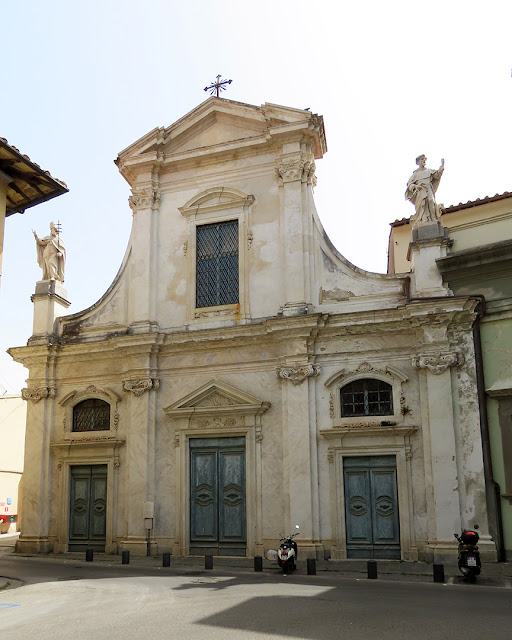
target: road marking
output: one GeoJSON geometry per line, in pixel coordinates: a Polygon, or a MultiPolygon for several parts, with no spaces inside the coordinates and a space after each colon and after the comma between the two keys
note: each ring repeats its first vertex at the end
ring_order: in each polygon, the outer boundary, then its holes
{"type": "Polygon", "coordinates": [[[21,605],[16,604],[0,603],[0,609],[4,609],[9,608],[21,606],[21,605]]]}

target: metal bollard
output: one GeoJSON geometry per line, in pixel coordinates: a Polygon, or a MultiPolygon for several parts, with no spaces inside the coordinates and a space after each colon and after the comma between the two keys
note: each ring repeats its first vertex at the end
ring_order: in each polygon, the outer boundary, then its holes
{"type": "Polygon", "coordinates": [[[307,561],[307,574],[310,575],[316,575],[316,559],[312,558],[308,558],[307,561]]]}
{"type": "Polygon", "coordinates": [[[87,550],[86,548],[86,553],[85,560],[88,562],[93,562],[93,559],[94,551],[92,548],[88,548],[87,550]]]}
{"type": "Polygon", "coordinates": [[[122,564],[124,565],[128,565],[130,561],[130,551],[128,550],[123,550],[122,553],[122,564]]]}
{"type": "Polygon", "coordinates": [[[433,580],[434,582],[443,583],[445,582],[444,571],[444,565],[442,564],[433,564],[433,580]]]}
{"type": "Polygon", "coordinates": [[[263,560],[262,556],[256,555],[254,558],[254,571],[257,572],[262,572],[263,566],[263,560]]]}
{"type": "Polygon", "coordinates": [[[368,560],[367,563],[367,567],[368,579],[377,579],[377,562],[374,560],[368,560]]]}
{"type": "Polygon", "coordinates": [[[213,568],[213,555],[205,555],[205,569],[210,570],[214,569],[213,568]]]}
{"type": "Polygon", "coordinates": [[[170,552],[164,552],[162,558],[163,556],[163,567],[170,567],[170,564],[171,556],[170,552]]]}

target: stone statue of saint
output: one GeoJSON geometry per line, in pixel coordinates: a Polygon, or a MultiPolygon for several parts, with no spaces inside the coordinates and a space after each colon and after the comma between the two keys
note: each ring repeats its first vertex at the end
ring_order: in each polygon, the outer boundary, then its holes
{"type": "Polygon", "coordinates": [[[59,234],[57,226],[53,221],[50,225],[50,235],[43,238],[39,238],[36,232],[32,230],[36,240],[37,250],[37,260],[39,265],[43,271],[43,280],[56,280],[64,283],[64,272],[66,255],[66,251],[62,239],[59,234]]]}
{"type": "Polygon", "coordinates": [[[435,200],[435,194],[439,185],[444,169],[444,159],[441,160],[441,166],[436,170],[426,168],[426,159],[425,155],[421,155],[416,158],[416,163],[419,167],[413,173],[407,184],[405,198],[415,205],[416,212],[411,221],[417,224],[432,222],[436,222],[440,220],[440,212],[435,200]]]}

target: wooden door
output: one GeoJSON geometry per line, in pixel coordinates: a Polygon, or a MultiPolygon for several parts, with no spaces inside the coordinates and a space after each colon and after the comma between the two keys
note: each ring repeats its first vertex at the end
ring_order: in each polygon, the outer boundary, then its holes
{"type": "Polygon", "coordinates": [[[107,487],[107,465],[82,465],[71,467],[70,515],[69,532],[69,551],[76,551],[93,548],[99,551],[105,551],[106,533],[106,509],[107,487]]]}
{"type": "Polygon", "coordinates": [[[206,438],[190,440],[190,555],[246,555],[246,512],[245,477],[245,437],[234,438],[206,438]]]}
{"type": "Polygon", "coordinates": [[[345,501],[347,558],[367,558],[400,559],[400,545],[396,471],[396,458],[392,456],[369,456],[365,457],[344,457],[344,479],[345,501]]]}

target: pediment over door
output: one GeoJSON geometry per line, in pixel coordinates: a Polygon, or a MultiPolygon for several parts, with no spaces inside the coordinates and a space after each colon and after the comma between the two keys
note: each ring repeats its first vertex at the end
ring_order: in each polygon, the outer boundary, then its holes
{"type": "Polygon", "coordinates": [[[269,409],[270,404],[225,383],[212,380],[211,381],[164,409],[165,413],[171,417],[204,417],[226,415],[248,415],[259,416],[269,409]]]}

